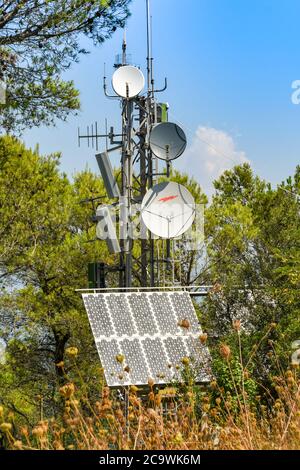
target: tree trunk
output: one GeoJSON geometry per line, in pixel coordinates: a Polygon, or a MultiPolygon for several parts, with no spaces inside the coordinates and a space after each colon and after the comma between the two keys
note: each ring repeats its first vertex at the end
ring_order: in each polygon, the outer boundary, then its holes
{"type": "Polygon", "coordinates": [[[65,346],[70,337],[70,333],[68,332],[54,329],[53,331],[55,340],[55,352],[54,356],[55,360],[55,368],[57,376],[59,383],[62,383],[64,380],[64,368],[59,365],[61,364],[64,359],[64,354],[65,346]]]}

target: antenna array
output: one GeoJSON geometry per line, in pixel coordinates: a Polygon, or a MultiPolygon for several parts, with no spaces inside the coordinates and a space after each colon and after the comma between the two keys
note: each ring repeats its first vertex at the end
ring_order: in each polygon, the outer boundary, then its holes
{"type": "Polygon", "coordinates": [[[162,89],[156,89],[153,73],[150,2],[146,0],[147,14],[147,79],[138,67],[128,64],[127,44],[125,32],[123,40],[122,51],[115,63],[115,71],[112,77],[112,88],[114,93],[109,93],[105,73],[103,81],[104,96],[121,101],[121,131],[116,133],[113,126],[103,134],[99,133],[97,123],[87,128],[87,132],[83,135],[78,131],[79,146],[83,139],[97,151],[96,158],[103,179],[107,194],[110,199],[120,201],[118,219],[122,234],[121,240],[116,240],[116,232],[107,206],[98,206],[94,219],[97,223],[97,236],[101,237],[104,222],[109,251],[119,255],[119,288],[129,288],[134,285],[153,287],[157,286],[159,263],[164,263],[168,260],[167,267],[169,267],[171,258],[171,239],[183,234],[191,225],[195,216],[195,204],[192,196],[187,189],[173,182],[158,184],[158,178],[162,175],[169,177],[172,161],[180,157],[186,148],[187,142],[184,131],[177,125],[168,121],[168,105],[157,100],[156,95],[167,89],[167,78],[162,89]],[[138,241],[131,238],[130,221],[139,204],[141,214],[140,231],[143,235],[138,241]],[[121,177],[120,185],[116,179],[110,161],[110,154],[116,151],[121,151],[121,177]],[[166,238],[166,254],[160,257],[155,247],[157,238],[166,238]],[[166,164],[166,171],[159,174],[159,161],[166,164]],[[107,147],[99,153],[100,143],[104,138],[107,147]],[[133,249],[137,243],[141,244],[138,250],[133,249]]]}
{"type": "Polygon", "coordinates": [[[153,75],[153,65],[149,0],[146,0],[147,8],[147,81],[139,68],[128,64],[126,35],[123,40],[122,53],[116,61],[112,82],[113,94],[109,94],[105,75],[102,83],[106,97],[119,100],[121,104],[121,132],[115,133],[113,126],[104,134],[98,134],[97,124],[87,129],[87,135],[78,135],[79,142],[85,138],[97,151],[96,157],[108,198],[112,201],[109,205],[100,204],[95,211],[94,219],[97,224],[96,235],[102,239],[104,231],[109,251],[119,257],[117,266],[107,266],[104,262],[89,266],[91,289],[82,295],[108,386],[120,389],[135,384],[145,387],[151,382],[159,386],[167,383],[183,381],[187,363],[197,383],[208,383],[211,379],[210,355],[207,347],[198,339],[202,332],[190,295],[207,295],[207,287],[193,292],[184,287],[174,286],[174,260],[171,255],[171,240],[175,240],[190,228],[195,218],[195,200],[185,187],[169,180],[172,161],[180,157],[186,148],[187,143],[184,131],[177,125],[168,121],[168,105],[157,101],[156,95],[167,88],[167,79],[162,90],[156,90],[153,75]],[[170,270],[173,262],[173,287],[159,286],[160,264],[170,270]],[[115,151],[121,151],[121,182],[117,181],[110,160],[110,154],[115,151]],[[118,271],[119,283],[118,289],[106,286],[106,274],[118,271]],[[138,209],[140,213],[138,240],[133,235],[132,218],[138,209]],[[98,151],[100,139],[106,140],[106,150],[98,151]],[[159,162],[166,165],[166,171],[159,174],[159,162]],[[168,181],[158,182],[161,175],[167,177],[168,181]],[[116,220],[119,226],[121,236],[117,237],[116,220]],[[110,210],[118,208],[118,215],[113,215],[110,210]],[[161,238],[163,249],[159,249],[161,238]],[[143,93],[146,84],[147,90],[143,93]]]}

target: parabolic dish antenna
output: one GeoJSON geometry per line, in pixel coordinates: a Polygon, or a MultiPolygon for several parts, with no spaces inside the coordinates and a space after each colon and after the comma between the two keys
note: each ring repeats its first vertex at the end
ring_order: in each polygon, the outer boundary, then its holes
{"type": "Polygon", "coordinates": [[[177,125],[173,123],[168,122],[164,122],[158,124],[154,126],[150,134],[150,147],[153,153],[159,158],[163,160],[172,160],[178,158],[184,151],[186,147],[187,143],[186,136],[183,130],[177,125]]]}
{"type": "Polygon", "coordinates": [[[147,228],[155,235],[162,238],[169,239],[178,237],[187,231],[191,226],[195,217],[195,202],[193,197],[189,191],[183,186],[174,182],[165,182],[156,185],[147,192],[142,202],[141,211],[142,220],[147,228]]]}
{"type": "Polygon", "coordinates": [[[120,96],[124,98],[132,98],[138,95],[143,89],[145,84],[145,80],[143,74],[137,67],[131,66],[122,66],[117,69],[113,75],[112,80],[112,85],[115,92],[120,96]]]}

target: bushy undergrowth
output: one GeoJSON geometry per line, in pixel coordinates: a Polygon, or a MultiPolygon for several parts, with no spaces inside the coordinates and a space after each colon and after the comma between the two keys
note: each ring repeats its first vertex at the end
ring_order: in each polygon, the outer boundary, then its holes
{"type": "MultiPolygon", "coordinates": [[[[0,428],[3,444],[8,449],[87,449],[91,450],[122,449],[183,449],[220,449],[224,450],[241,449],[300,449],[300,385],[298,365],[294,364],[291,368],[270,378],[270,389],[265,388],[252,377],[247,367],[248,363],[243,363],[241,349],[239,357],[234,357],[228,344],[220,344],[219,355],[223,365],[222,371],[228,375],[228,387],[223,377],[221,385],[215,377],[207,387],[199,387],[191,382],[157,389],[150,379],[147,391],[143,393],[135,385],[125,390],[121,398],[117,392],[103,386],[101,396],[94,405],[71,381],[59,388],[62,404],[62,415],[42,420],[32,427],[17,425],[13,414],[0,407],[0,428]]],[[[74,349],[69,352],[76,356],[74,349]]],[[[238,340],[240,333],[237,328],[238,340]]]]}

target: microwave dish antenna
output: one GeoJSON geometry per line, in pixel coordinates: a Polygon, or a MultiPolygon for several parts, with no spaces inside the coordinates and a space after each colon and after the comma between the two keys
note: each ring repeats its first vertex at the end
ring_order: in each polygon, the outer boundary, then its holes
{"type": "Polygon", "coordinates": [[[185,149],[186,149],[187,143],[186,135],[185,134],[181,127],[176,124],[169,122],[163,122],[155,125],[152,129],[150,134],[150,138],[149,142],[151,150],[156,157],[163,160],[172,160],[176,159],[181,156],[185,149]]]}
{"type": "Polygon", "coordinates": [[[139,68],[129,65],[125,65],[118,68],[114,73],[112,79],[112,85],[114,90],[120,97],[125,98],[133,98],[137,96],[143,89],[145,85],[145,79],[143,74],[139,68]]]}
{"type": "Polygon", "coordinates": [[[147,228],[155,236],[166,239],[170,239],[178,237],[187,231],[191,226],[195,217],[195,202],[193,197],[189,191],[183,186],[175,182],[164,182],[156,185],[148,190],[142,202],[141,209],[141,214],[143,222],[147,228]]]}

